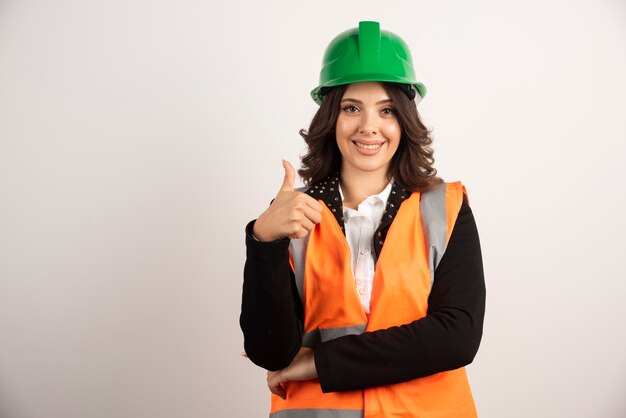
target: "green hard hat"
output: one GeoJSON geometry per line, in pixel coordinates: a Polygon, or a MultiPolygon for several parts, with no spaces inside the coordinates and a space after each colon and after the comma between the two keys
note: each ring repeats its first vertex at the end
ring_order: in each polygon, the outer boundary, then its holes
{"type": "Polygon", "coordinates": [[[381,31],[379,22],[369,21],[361,21],[358,28],[354,28],[344,31],[332,40],[325,51],[320,76],[319,86],[311,91],[311,96],[317,104],[321,104],[323,100],[322,88],[330,87],[357,82],[370,81],[393,82],[412,86],[417,92],[415,99],[417,103],[426,95],[426,88],[422,83],[417,82],[410,51],[406,43],[396,34],[386,31],[381,31]]]}

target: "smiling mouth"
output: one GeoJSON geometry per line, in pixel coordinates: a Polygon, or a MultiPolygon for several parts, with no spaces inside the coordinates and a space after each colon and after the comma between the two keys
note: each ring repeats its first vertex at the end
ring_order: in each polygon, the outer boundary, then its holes
{"type": "Polygon", "coordinates": [[[354,141],[352,141],[356,146],[363,149],[372,150],[376,150],[382,147],[383,143],[375,144],[364,144],[354,141]]]}

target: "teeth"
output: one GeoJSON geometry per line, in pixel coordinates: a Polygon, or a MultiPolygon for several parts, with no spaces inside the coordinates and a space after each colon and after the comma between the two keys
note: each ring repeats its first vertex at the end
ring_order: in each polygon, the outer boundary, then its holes
{"type": "Polygon", "coordinates": [[[360,148],[371,150],[375,150],[380,148],[382,145],[383,144],[379,144],[369,145],[363,144],[356,142],[355,141],[356,146],[360,148]]]}

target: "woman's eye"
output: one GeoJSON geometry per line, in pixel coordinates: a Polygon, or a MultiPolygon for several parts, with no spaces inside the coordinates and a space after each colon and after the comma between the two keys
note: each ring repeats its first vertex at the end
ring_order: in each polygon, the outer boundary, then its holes
{"type": "Polygon", "coordinates": [[[391,115],[395,114],[395,109],[390,108],[386,108],[382,110],[383,113],[387,115],[391,115]]]}
{"type": "Polygon", "coordinates": [[[357,111],[358,109],[357,107],[352,105],[349,105],[342,108],[345,112],[352,113],[357,111]]]}

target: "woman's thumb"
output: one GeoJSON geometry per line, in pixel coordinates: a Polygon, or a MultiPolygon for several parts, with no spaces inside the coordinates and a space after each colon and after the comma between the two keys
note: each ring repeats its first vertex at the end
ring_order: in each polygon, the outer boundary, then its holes
{"type": "Polygon", "coordinates": [[[286,160],[282,160],[282,164],[284,168],[285,172],[283,182],[281,186],[280,191],[294,191],[295,179],[295,171],[292,165],[286,160]]]}

